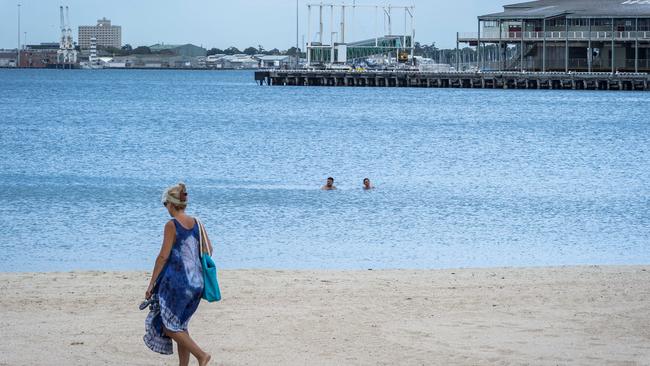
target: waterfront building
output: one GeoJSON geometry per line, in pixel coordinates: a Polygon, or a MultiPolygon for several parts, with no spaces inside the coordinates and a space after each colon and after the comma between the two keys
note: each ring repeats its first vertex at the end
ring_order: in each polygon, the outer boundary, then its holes
{"type": "Polygon", "coordinates": [[[103,62],[107,67],[116,68],[151,68],[155,69],[159,68],[164,69],[175,68],[173,69],[193,68],[191,69],[200,68],[205,61],[203,57],[195,57],[179,56],[171,54],[140,54],[138,55],[118,56],[110,58],[104,58],[103,62]]]}
{"type": "Polygon", "coordinates": [[[112,25],[110,19],[103,18],[97,21],[97,25],[93,26],[78,26],[78,35],[79,45],[81,49],[89,49],[91,46],[91,39],[96,37],[96,46],[120,48],[122,45],[122,41],[121,26],[112,25]]]}
{"type": "Polygon", "coordinates": [[[255,56],[253,57],[259,59],[259,67],[264,68],[287,68],[291,65],[292,61],[292,57],[285,55],[263,55],[261,56],[255,56]]]}
{"type": "Polygon", "coordinates": [[[57,63],[57,55],[58,49],[26,49],[20,51],[20,68],[46,68],[57,63]]]}
{"type": "Polygon", "coordinates": [[[457,42],[476,46],[479,52],[478,68],[485,71],[506,71],[621,72],[650,72],[650,0],[538,0],[504,6],[503,12],[478,16],[478,28],[476,33],[458,34],[457,42]]]}
{"type": "Polygon", "coordinates": [[[415,40],[415,6],[394,6],[390,4],[342,5],[319,3],[307,4],[307,37],[308,41],[306,45],[307,65],[320,64],[325,65],[355,63],[370,57],[380,57],[400,63],[406,63],[414,60],[415,40]],[[350,28],[354,28],[360,20],[355,20],[355,12],[358,18],[374,18],[375,29],[370,39],[350,41],[350,28]],[[401,17],[402,13],[404,17],[404,34],[393,33],[393,22],[401,17]],[[317,27],[312,31],[312,10],[316,10],[318,15],[317,27]],[[325,26],[324,11],[328,13],[329,9],[329,26],[325,26]],[[379,28],[380,18],[379,13],[383,19],[384,27],[382,32],[379,28]],[[352,23],[347,22],[349,15],[352,15],[352,23]],[[312,35],[316,35],[316,39],[312,39],[312,35]],[[337,19],[336,25],[333,19],[337,19]]]}
{"type": "Polygon", "coordinates": [[[317,42],[313,42],[309,48],[310,63],[345,63],[365,60],[366,58],[380,56],[390,57],[397,59],[399,54],[402,62],[407,61],[413,44],[411,36],[389,35],[385,36],[343,44],[335,43],[334,48],[330,45],[322,45],[317,42]],[[332,52],[334,49],[334,56],[332,60],[332,52]],[[399,52],[404,50],[409,52],[399,52]]]}
{"type": "Polygon", "coordinates": [[[24,68],[46,68],[57,63],[57,54],[59,50],[59,43],[51,42],[37,44],[27,45],[20,52],[20,63],[19,67],[24,68]]]}
{"type": "Polygon", "coordinates": [[[17,50],[4,50],[0,49],[0,68],[3,68],[16,67],[17,54],[17,50]]]}
{"type": "Polygon", "coordinates": [[[207,69],[233,69],[237,70],[246,69],[257,69],[260,64],[259,58],[244,54],[229,55],[221,54],[207,56],[204,61],[207,69]]]}
{"type": "Polygon", "coordinates": [[[198,57],[207,55],[207,51],[205,48],[201,47],[191,44],[175,45],[171,44],[156,44],[148,47],[153,52],[161,52],[165,51],[170,54],[178,56],[191,57],[198,57]]]}

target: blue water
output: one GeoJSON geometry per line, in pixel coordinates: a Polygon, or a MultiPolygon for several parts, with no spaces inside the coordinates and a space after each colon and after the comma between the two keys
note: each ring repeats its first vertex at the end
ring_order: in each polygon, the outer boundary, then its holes
{"type": "Polygon", "coordinates": [[[0,206],[4,221],[0,246],[0,271],[45,271],[87,269],[150,269],[159,249],[167,213],[159,202],[162,189],[181,180],[189,184],[190,212],[203,218],[216,246],[218,264],[224,268],[315,268],[320,269],[425,268],[650,263],[650,93],[636,92],[374,88],[262,87],[255,84],[251,72],[0,70],[0,206]],[[336,178],[337,192],[323,192],[318,189],[330,175],[336,178]],[[364,177],[370,177],[378,188],[368,193],[359,188],[364,177]]]}

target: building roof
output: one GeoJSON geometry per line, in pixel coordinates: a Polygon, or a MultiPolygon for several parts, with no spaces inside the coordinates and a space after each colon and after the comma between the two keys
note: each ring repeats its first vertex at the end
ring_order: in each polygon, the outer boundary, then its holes
{"type": "Polygon", "coordinates": [[[41,43],[37,45],[33,44],[34,45],[26,45],[26,48],[29,49],[59,49],[59,43],[55,42],[47,42],[45,43],[41,43]]]}
{"type": "Polygon", "coordinates": [[[180,48],[185,47],[191,47],[203,49],[204,48],[191,44],[187,43],[189,44],[156,44],[148,47],[153,51],[154,49],[155,51],[166,50],[171,50],[180,48]]]}
{"type": "Polygon", "coordinates": [[[547,18],[562,16],[569,18],[585,18],[589,17],[600,18],[650,18],[650,1],[646,0],[539,0],[520,3],[505,5],[503,12],[490,14],[479,16],[480,20],[547,18]]]}
{"type": "Polygon", "coordinates": [[[249,61],[254,62],[258,62],[251,57],[251,56],[243,54],[239,54],[235,55],[226,55],[221,58],[230,62],[247,62],[249,61]]]}
{"type": "Polygon", "coordinates": [[[287,55],[265,55],[261,57],[259,57],[261,61],[284,61],[289,59],[291,57],[287,55]]]}
{"type": "Polygon", "coordinates": [[[183,46],[184,45],[166,44],[155,44],[148,47],[150,48],[148,49],[160,51],[161,50],[169,50],[178,48],[183,46]]]}
{"type": "Polygon", "coordinates": [[[386,35],[381,37],[368,39],[357,41],[347,43],[347,47],[364,46],[372,46],[376,43],[380,44],[385,41],[402,40],[406,37],[410,41],[411,35],[386,35]]]}

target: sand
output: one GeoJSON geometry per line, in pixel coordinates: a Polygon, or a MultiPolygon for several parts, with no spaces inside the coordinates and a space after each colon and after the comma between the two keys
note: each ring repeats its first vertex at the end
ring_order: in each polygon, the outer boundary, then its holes
{"type": "MultiPolygon", "coordinates": [[[[260,270],[222,271],[220,277],[224,299],[219,303],[202,303],[190,325],[190,333],[213,357],[213,365],[650,365],[650,267],[592,267],[559,268],[361,271],[282,271],[260,270]]],[[[177,356],[162,356],[149,351],[141,341],[147,311],[138,310],[149,277],[145,272],[74,272],[70,273],[0,273],[0,365],[177,365],[177,356]]]]}

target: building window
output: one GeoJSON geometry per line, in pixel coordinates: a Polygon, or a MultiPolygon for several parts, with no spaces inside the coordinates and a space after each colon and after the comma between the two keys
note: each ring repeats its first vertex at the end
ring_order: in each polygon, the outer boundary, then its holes
{"type": "Polygon", "coordinates": [[[564,27],[566,19],[562,18],[554,18],[556,19],[552,19],[548,20],[547,25],[548,26],[552,28],[555,27],[564,27]]]}
{"type": "Polygon", "coordinates": [[[638,25],[639,31],[650,31],[650,19],[639,19],[638,22],[639,22],[638,25]]]}
{"type": "Polygon", "coordinates": [[[581,19],[572,19],[569,23],[570,26],[579,27],[587,27],[588,25],[588,19],[584,19],[580,18],[581,19]]]}
{"type": "Polygon", "coordinates": [[[594,26],[611,26],[611,20],[609,19],[594,19],[594,26]]]}

